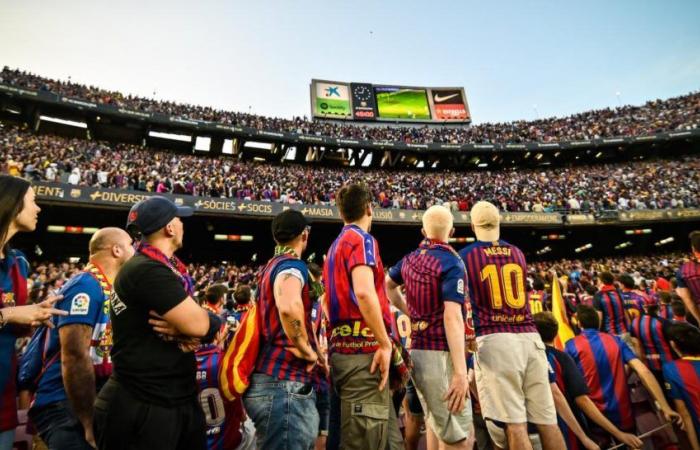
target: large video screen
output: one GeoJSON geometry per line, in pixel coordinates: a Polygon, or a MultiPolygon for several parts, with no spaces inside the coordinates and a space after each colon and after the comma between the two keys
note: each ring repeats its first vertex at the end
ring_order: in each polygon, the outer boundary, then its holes
{"type": "Polygon", "coordinates": [[[379,118],[386,119],[431,120],[430,109],[426,89],[409,88],[385,86],[378,86],[374,88],[379,118]]]}
{"type": "Polygon", "coordinates": [[[323,80],[311,80],[311,106],[312,116],[316,118],[364,121],[418,122],[433,123],[467,123],[472,121],[464,89],[460,87],[412,87],[392,85],[374,85],[369,83],[341,82],[323,80]]]}

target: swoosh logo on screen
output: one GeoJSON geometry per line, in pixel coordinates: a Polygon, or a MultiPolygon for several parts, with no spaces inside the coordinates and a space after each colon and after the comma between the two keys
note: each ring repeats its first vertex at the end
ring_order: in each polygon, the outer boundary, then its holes
{"type": "Polygon", "coordinates": [[[440,97],[438,93],[434,95],[434,100],[437,102],[442,102],[450,99],[459,95],[458,93],[457,93],[442,97],[440,97]]]}

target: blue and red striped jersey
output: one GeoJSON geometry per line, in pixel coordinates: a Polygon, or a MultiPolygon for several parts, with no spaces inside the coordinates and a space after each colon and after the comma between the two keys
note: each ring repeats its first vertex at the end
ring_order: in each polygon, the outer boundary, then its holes
{"type": "MultiPolygon", "coordinates": [[[[576,404],[575,399],[582,395],[587,395],[589,391],[587,384],[572,358],[568,354],[548,345],[546,351],[548,361],[554,372],[555,376],[555,382],[560,390],[564,395],[574,415],[584,431],[587,431],[587,423],[585,417],[576,404]]],[[[584,448],[578,439],[575,434],[558,415],[558,424],[564,437],[568,450],[576,450],[584,448]]]]}
{"type": "MultiPolygon", "coordinates": [[[[462,260],[452,247],[442,242],[426,239],[420,244],[418,249],[407,255],[389,270],[389,275],[394,282],[405,287],[405,293],[411,321],[411,349],[449,351],[444,322],[444,302],[449,301],[464,305],[465,300],[466,272],[462,260]]],[[[462,306],[463,318],[465,320],[465,310],[462,306]]]]}
{"type": "Polygon", "coordinates": [[[636,290],[622,290],[622,296],[627,313],[630,320],[640,317],[641,315],[645,313],[645,305],[649,303],[647,295],[640,291],[636,290]]]}
{"type": "Polygon", "coordinates": [[[631,327],[631,335],[640,340],[645,356],[646,361],[649,368],[657,371],[661,371],[663,363],[673,360],[674,356],[672,349],[666,336],[668,328],[671,324],[670,321],[648,315],[643,316],[633,319],[631,327]]]}
{"type": "Polygon", "coordinates": [[[676,277],[677,283],[677,287],[690,289],[689,290],[696,303],[700,303],[700,261],[694,259],[684,263],[677,272],[676,277]]]}
{"type": "Polygon", "coordinates": [[[660,303],[658,303],[659,306],[658,317],[669,320],[672,320],[674,316],[673,313],[672,308],[670,304],[660,303]]]}
{"type": "Polygon", "coordinates": [[[461,250],[459,254],[466,266],[468,283],[468,290],[472,306],[474,327],[477,336],[501,332],[514,333],[537,332],[532,318],[525,288],[525,276],[527,272],[527,265],[521,249],[502,240],[496,242],[479,241],[461,250]]]}
{"type": "Polygon", "coordinates": [[[219,389],[219,374],[220,364],[223,357],[221,348],[212,344],[201,346],[196,352],[197,370],[196,378],[198,385],[200,403],[205,416],[207,445],[207,450],[223,450],[236,448],[242,440],[241,425],[244,416],[242,400],[239,396],[234,402],[228,401],[221,393],[219,389]]]}
{"type": "Polygon", "coordinates": [[[260,309],[262,328],[261,345],[255,371],[266,374],[281,380],[297,381],[305,383],[312,381],[312,376],[306,369],[308,362],[298,358],[286,348],[294,347],[293,342],[287,337],[283,329],[273,290],[276,277],[281,274],[288,272],[299,278],[303,285],[302,290],[302,299],[304,310],[304,325],[312,348],[317,349],[311,318],[312,302],[309,295],[308,269],[304,261],[286,254],[282,254],[272,258],[263,269],[260,276],[258,299],[258,305],[260,309]]]}
{"type": "MultiPolygon", "coordinates": [[[[0,432],[15,429],[18,423],[16,398],[17,398],[16,378],[17,372],[17,356],[15,348],[15,343],[18,331],[17,327],[9,325],[0,329],[0,379],[0,432]]],[[[4,259],[0,260],[0,308],[25,305],[27,298],[27,280],[30,268],[28,261],[20,251],[10,249],[4,259]]]]}
{"type": "Polygon", "coordinates": [[[602,313],[601,329],[607,333],[619,335],[629,332],[629,317],[625,308],[622,292],[613,285],[604,285],[595,296],[593,302],[593,307],[602,313]]]}
{"type": "Polygon", "coordinates": [[[696,432],[700,429],[700,357],[685,357],[681,359],[668,362],[663,365],[663,375],[667,391],[672,399],[681,400],[684,402],[691,416],[696,432]]]}
{"type": "Polygon", "coordinates": [[[324,265],[323,277],[326,296],[325,301],[329,316],[330,328],[329,351],[350,354],[375,352],[379,346],[362,317],[356,297],[352,287],[352,269],[362,265],[368,266],[373,270],[375,287],[387,332],[392,333],[394,321],[385,289],[385,276],[377,242],[371,235],[355,225],[345,225],[328,251],[324,265]]]}
{"type": "Polygon", "coordinates": [[[619,428],[624,431],[632,431],[635,425],[627,378],[624,365],[637,358],[630,348],[617,336],[591,329],[584,329],[581,334],[568,341],[564,350],[572,357],[583,376],[590,390],[590,397],[599,410],[619,428]]]}

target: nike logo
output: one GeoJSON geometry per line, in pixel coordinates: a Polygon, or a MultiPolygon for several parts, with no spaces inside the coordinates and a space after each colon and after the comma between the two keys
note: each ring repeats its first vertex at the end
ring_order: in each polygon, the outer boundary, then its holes
{"type": "Polygon", "coordinates": [[[444,97],[440,97],[438,94],[435,94],[434,97],[435,102],[442,102],[457,96],[460,94],[456,93],[444,97]]]}

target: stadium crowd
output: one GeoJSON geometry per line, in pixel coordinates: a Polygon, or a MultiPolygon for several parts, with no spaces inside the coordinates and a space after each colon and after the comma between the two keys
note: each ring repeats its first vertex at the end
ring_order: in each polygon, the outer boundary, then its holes
{"type": "Polygon", "coordinates": [[[5,66],[0,75],[0,83],[26,88],[53,92],[60,95],[93,101],[97,103],[146,112],[159,113],[187,119],[202,120],[255,128],[261,130],[269,130],[352,139],[414,143],[510,143],[585,140],[610,137],[646,135],[665,131],[693,129],[700,125],[700,92],[663,100],[650,101],[641,106],[627,106],[589,111],[561,118],[550,118],[533,121],[517,121],[505,123],[487,123],[463,128],[402,126],[398,127],[373,127],[308,120],[305,116],[291,119],[273,118],[237,112],[218,110],[213,108],[138,97],[71,82],[50,79],[5,66]]]}
{"type": "Polygon", "coordinates": [[[35,180],[57,181],[79,186],[91,186],[141,191],[276,202],[331,205],[335,203],[335,191],[344,184],[360,181],[369,184],[375,205],[382,208],[425,209],[435,204],[449,203],[453,211],[467,211],[479,199],[488,199],[505,211],[550,212],[554,211],[587,212],[604,210],[653,209],[696,207],[700,205],[700,158],[694,156],[679,159],[539,169],[457,172],[448,170],[428,172],[315,167],[293,164],[274,165],[240,161],[224,155],[216,158],[147,150],[138,146],[32,134],[6,122],[0,129],[0,144],[4,148],[0,160],[0,172],[35,180]]]}
{"type": "MultiPolygon", "coordinates": [[[[18,408],[27,409],[35,444],[51,449],[178,448],[218,450],[223,448],[416,449],[424,428],[428,448],[599,449],[618,443],[634,448],[699,449],[700,379],[700,312],[700,231],[690,235],[690,254],[527,263],[519,247],[501,240],[498,209],[492,204],[478,201],[470,210],[476,242],[456,252],[447,242],[453,230],[450,210],[437,204],[423,214],[423,243],[389,268],[382,266],[380,244],[370,235],[372,194],[364,184],[345,184],[335,195],[345,224],[320,268],[303,260],[312,226],[301,212],[289,209],[274,218],[271,228],[275,255],[263,265],[185,264],[174,255],[181,246],[190,210],[157,195],[132,206],[124,228],[101,228],[91,237],[88,261],[30,264],[24,254],[8,245],[15,234],[34,232],[40,211],[28,181],[4,174],[0,178],[0,358],[11,377],[1,379],[0,450],[13,448],[18,408]],[[551,270],[566,276],[560,285],[551,270]]],[[[23,420],[17,438],[27,431],[23,420]]]]}

